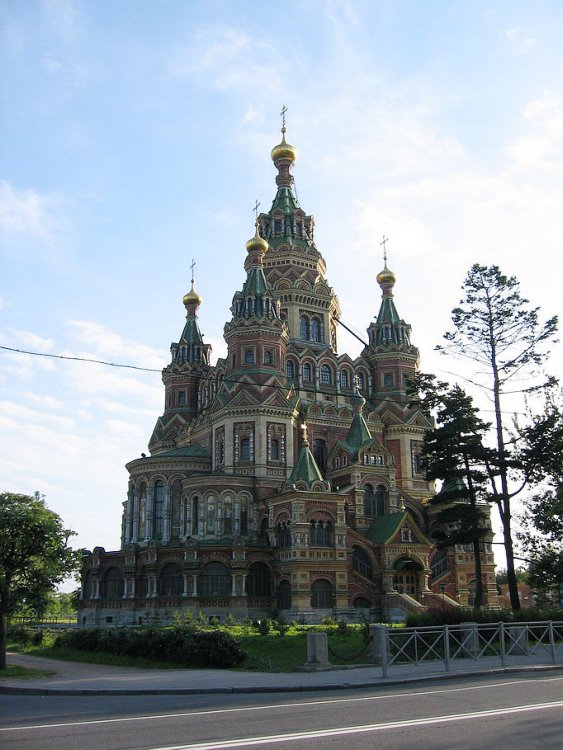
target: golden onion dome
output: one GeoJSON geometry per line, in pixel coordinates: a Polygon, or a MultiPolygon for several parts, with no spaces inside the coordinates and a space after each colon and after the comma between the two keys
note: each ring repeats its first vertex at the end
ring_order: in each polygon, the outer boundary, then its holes
{"type": "Polygon", "coordinates": [[[384,268],[377,276],[377,281],[379,285],[387,283],[395,284],[396,280],[395,274],[388,268],[386,262],[384,268]]]}
{"type": "Polygon", "coordinates": [[[194,290],[193,281],[190,291],[184,295],[183,299],[183,303],[186,307],[190,304],[197,304],[197,305],[201,304],[202,299],[198,293],[194,290]]]}
{"type": "Polygon", "coordinates": [[[285,137],[286,128],[282,126],[282,141],[271,150],[271,157],[274,162],[283,159],[287,159],[293,162],[297,159],[297,151],[294,146],[291,145],[286,142],[285,137]]]}
{"type": "Polygon", "coordinates": [[[264,255],[267,251],[269,246],[266,240],[260,236],[259,231],[258,221],[256,221],[256,225],[255,234],[252,238],[247,241],[246,246],[247,252],[259,251],[264,255]]]}

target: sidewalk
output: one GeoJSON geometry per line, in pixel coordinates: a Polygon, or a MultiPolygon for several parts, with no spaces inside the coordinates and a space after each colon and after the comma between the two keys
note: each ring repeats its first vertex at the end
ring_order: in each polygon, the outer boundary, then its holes
{"type": "Polygon", "coordinates": [[[454,678],[462,676],[563,669],[563,664],[554,664],[544,658],[514,657],[503,668],[497,659],[465,660],[449,672],[445,672],[444,663],[396,666],[387,678],[383,678],[381,667],[370,665],[360,667],[338,668],[325,671],[284,673],[244,672],[215,669],[146,669],[68,662],[12,653],[8,653],[8,663],[27,667],[53,670],[57,674],[29,679],[0,679],[0,694],[73,695],[182,694],[302,692],[312,691],[378,687],[409,682],[454,678]]]}

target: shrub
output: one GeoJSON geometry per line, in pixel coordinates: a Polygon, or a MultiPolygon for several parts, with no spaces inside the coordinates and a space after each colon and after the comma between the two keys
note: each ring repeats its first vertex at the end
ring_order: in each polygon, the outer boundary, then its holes
{"type": "Polygon", "coordinates": [[[337,630],[338,635],[343,636],[347,635],[348,625],[346,621],[342,619],[338,621],[337,630]]]}
{"type": "Polygon", "coordinates": [[[162,628],[148,627],[136,629],[119,628],[111,629],[83,629],[66,631],[58,637],[56,645],[72,647],[78,650],[101,651],[116,655],[140,657],[157,661],[167,661],[188,666],[196,665],[201,666],[227,667],[236,666],[244,660],[245,654],[237,640],[229,633],[219,629],[207,631],[194,626],[177,626],[170,628],[162,628]]]}

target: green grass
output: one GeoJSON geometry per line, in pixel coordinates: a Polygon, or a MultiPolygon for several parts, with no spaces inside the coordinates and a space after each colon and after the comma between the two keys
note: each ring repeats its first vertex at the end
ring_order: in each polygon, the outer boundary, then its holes
{"type": "MultiPolygon", "coordinates": [[[[229,632],[239,639],[247,657],[239,669],[251,671],[291,672],[304,665],[307,659],[307,645],[306,632],[328,632],[329,654],[329,662],[335,665],[367,663],[369,653],[362,630],[359,626],[349,626],[344,634],[340,634],[336,626],[291,627],[283,637],[273,630],[267,635],[261,635],[253,627],[241,625],[229,628],[229,632]]],[[[41,645],[10,643],[9,650],[50,658],[77,662],[141,668],[175,669],[180,666],[169,662],[158,662],[137,657],[118,656],[102,652],[92,652],[54,646],[55,635],[47,631],[41,645]]]]}
{"type": "Polygon", "coordinates": [[[5,670],[0,670],[0,681],[13,678],[24,679],[22,680],[38,677],[48,676],[56,674],[56,670],[40,669],[33,669],[11,664],[8,664],[5,670]]]}

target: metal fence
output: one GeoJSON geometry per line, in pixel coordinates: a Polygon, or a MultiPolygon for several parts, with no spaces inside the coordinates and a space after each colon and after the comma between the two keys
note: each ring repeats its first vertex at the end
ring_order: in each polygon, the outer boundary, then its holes
{"type": "Polygon", "coordinates": [[[433,626],[412,628],[392,628],[374,625],[370,626],[372,660],[382,667],[384,677],[388,676],[389,670],[394,667],[431,665],[435,668],[443,666],[445,672],[469,668],[479,662],[485,666],[499,664],[503,667],[518,663],[563,663],[563,622],[544,621],[529,623],[481,623],[467,622],[456,625],[433,626]]]}

